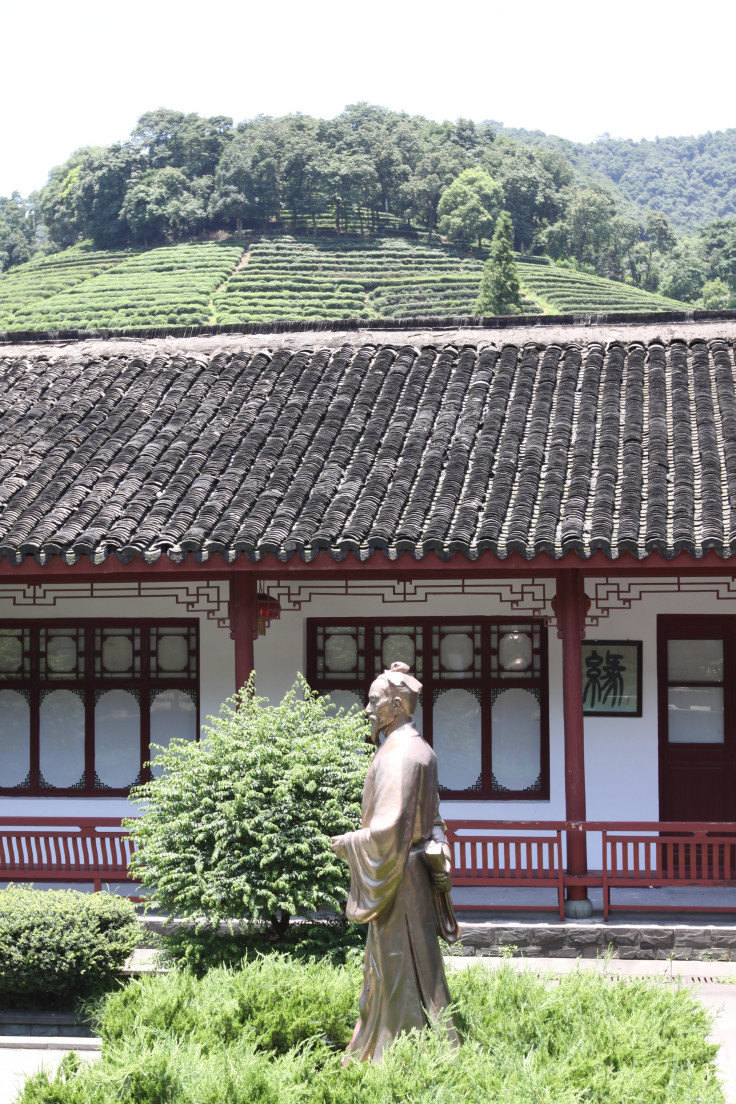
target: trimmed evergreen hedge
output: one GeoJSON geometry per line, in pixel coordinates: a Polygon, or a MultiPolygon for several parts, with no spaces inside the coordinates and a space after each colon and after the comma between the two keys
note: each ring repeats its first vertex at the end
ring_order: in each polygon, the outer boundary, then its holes
{"type": "Polygon", "coordinates": [[[52,1007],[67,1004],[80,997],[87,997],[107,988],[138,942],[139,928],[133,905],[126,899],[104,892],[93,894],[70,890],[40,890],[16,885],[0,891],[0,1007],[52,1007]]]}

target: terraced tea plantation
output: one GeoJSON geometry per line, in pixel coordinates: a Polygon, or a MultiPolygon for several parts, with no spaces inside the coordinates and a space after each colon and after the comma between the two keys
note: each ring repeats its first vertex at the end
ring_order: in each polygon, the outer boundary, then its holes
{"type": "MultiPolygon", "coordinates": [[[[9,301],[0,317],[0,329],[36,330],[113,328],[117,329],[170,325],[195,325],[217,321],[212,304],[213,293],[231,274],[243,255],[243,246],[213,242],[163,247],[137,254],[123,253],[104,255],[111,259],[107,269],[98,274],[91,272],[73,285],[35,299],[21,295],[9,301]]],[[[31,269],[29,264],[0,277],[0,297],[7,281],[31,269]]],[[[52,266],[51,262],[68,255],[63,253],[37,264],[38,271],[52,266]]]]}
{"type": "Polygon", "coordinates": [[[689,305],[638,289],[625,284],[555,266],[521,263],[518,266],[520,278],[528,295],[534,297],[546,313],[611,312],[629,312],[667,310],[689,310],[689,305]]]}
{"type": "Polygon", "coordinates": [[[0,277],[0,330],[15,328],[14,316],[21,307],[31,309],[41,301],[57,297],[72,288],[108,271],[123,262],[130,254],[111,252],[96,252],[78,247],[15,268],[0,277]]]}
{"type": "Polygon", "coordinates": [[[470,313],[478,291],[482,262],[472,257],[466,257],[448,247],[433,246],[396,238],[362,241],[306,240],[285,236],[261,239],[252,245],[247,262],[215,297],[216,311],[221,322],[264,321],[288,318],[398,317],[402,315],[470,313]]]}
{"type": "MultiPolygon", "coordinates": [[[[182,244],[140,252],[94,252],[79,246],[60,254],[29,263],[0,276],[0,331],[155,327],[302,320],[406,318],[428,316],[472,316],[484,261],[454,248],[394,237],[365,240],[313,239],[276,235],[259,237],[252,244],[211,242],[182,244]]],[[[610,281],[546,263],[518,263],[525,313],[594,313],[687,310],[687,305],[610,281]]]]}

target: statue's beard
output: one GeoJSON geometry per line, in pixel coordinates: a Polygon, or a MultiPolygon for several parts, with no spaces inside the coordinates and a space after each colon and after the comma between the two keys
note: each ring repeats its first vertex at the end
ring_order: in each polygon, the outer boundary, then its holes
{"type": "Polygon", "coordinates": [[[380,737],[391,724],[394,718],[392,717],[382,720],[375,714],[369,714],[369,721],[372,741],[377,747],[380,743],[380,737]]]}

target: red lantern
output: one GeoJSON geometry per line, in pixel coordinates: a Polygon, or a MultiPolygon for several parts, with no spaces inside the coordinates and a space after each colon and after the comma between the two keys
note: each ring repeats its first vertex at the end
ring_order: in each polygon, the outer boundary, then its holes
{"type": "Polygon", "coordinates": [[[266,631],[272,620],[276,620],[280,618],[281,608],[277,599],[264,592],[258,592],[257,599],[258,635],[261,636],[265,635],[266,631]]]}

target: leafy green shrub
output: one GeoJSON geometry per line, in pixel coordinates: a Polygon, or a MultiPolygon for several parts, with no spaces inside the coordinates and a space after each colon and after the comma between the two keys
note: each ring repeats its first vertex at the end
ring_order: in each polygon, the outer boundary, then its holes
{"type": "Polygon", "coordinates": [[[254,695],[252,679],[236,698],[225,703],[199,743],[174,742],[155,760],[164,773],[131,793],[132,801],[145,803],[141,817],[127,822],[138,849],[130,870],[152,893],[152,904],[172,916],[199,921],[202,927],[216,928],[221,920],[270,921],[280,934],[287,928],[289,916],[327,909],[338,911],[347,897],[348,869],[332,853],[329,838],[359,824],[362,787],[368,764],[365,719],[356,712],[339,711],[300,680],[277,707],[254,695]]]}
{"type": "Polygon", "coordinates": [[[134,908],[128,900],[106,893],[92,894],[68,890],[36,890],[29,887],[11,886],[0,893],[0,1005],[19,1007],[60,1005],[96,993],[109,984],[138,942],[139,928],[134,908]]]}
{"type": "Polygon", "coordinates": [[[491,972],[477,965],[448,978],[465,1042],[459,1053],[448,1046],[442,1028],[403,1036],[386,1051],[380,1065],[353,1062],[343,1070],[339,1065],[356,1016],[360,974],[356,967],[338,969],[322,964],[304,965],[273,957],[246,964],[240,971],[214,970],[200,981],[185,973],[141,979],[107,998],[101,1021],[102,1061],[74,1070],[69,1064],[55,1081],[43,1072],[27,1082],[21,1104],[420,1104],[694,1104],[723,1104],[724,1096],[714,1072],[715,1045],[707,1040],[710,1018],[688,989],[645,979],[614,980],[580,970],[552,983],[530,971],[518,974],[507,965],[491,972]]]}

